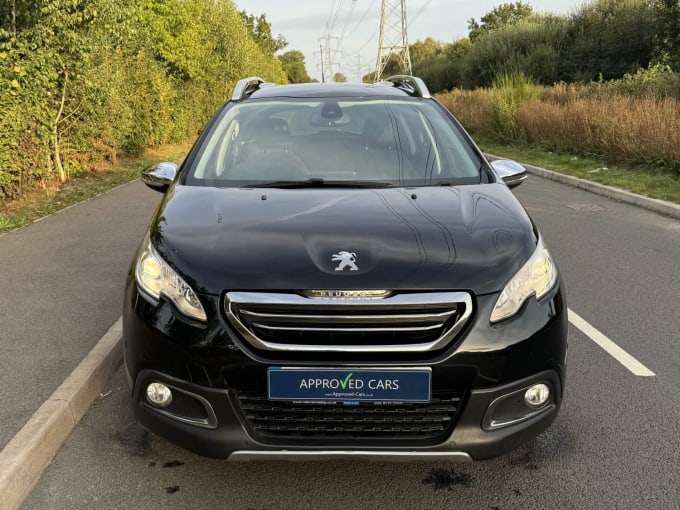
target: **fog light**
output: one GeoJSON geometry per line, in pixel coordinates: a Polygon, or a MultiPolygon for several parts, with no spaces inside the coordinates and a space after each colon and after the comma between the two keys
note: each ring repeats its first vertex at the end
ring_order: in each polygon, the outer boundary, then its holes
{"type": "Polygon", "coordinates": [[[539,383],[528,388],[525,393],[524,398],[525,402],[529,407],[536,408],[543,406],[548,400],[550,396],[550,388],[547,384],[539,383]]]}
{"type": "Polygon", "coordinates": [[[172,401],[172,393],[169,387],[161,383],[154,382],[147,385],[146,394],[147,398],[150,403],[158,407],[167,407],[172,401]]]}

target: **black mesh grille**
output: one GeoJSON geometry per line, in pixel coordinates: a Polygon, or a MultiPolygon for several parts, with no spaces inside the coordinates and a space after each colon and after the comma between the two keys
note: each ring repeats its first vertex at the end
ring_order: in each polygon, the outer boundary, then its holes
{"type": "Polygon", "coordinates": [[[304,442],[316,439],[338,443],[360,440],[368,441],[375,440],[422,442],[430,443],[436,440],[443,440],[452,430],[461,402],[461,394],[452,394],[437,396],[428,403],[361,403],[357,405],[345,405],[341,403],[277,402],[252,393],[239,393],[236,400],[254,436],[261,440],[293,443],[297,440],[304,442]]]}

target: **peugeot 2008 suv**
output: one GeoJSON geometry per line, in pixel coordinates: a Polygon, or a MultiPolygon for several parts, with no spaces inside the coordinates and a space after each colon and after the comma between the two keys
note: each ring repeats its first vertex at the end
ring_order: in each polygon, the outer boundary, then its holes
{"type": "Polygon", "coordinates": [[[238,83],[231,98],[214,116],[181,166],[165,162],[144,172],[143,181],[164,194],[131,266],[124,299],[124,356],[135,415],[147,429],[204,456],[240,459],[275,457],[320,458],[351,455],[378,458],[482,459],[500,455],[544,431],[557,416],[564,390],[567,341],[567,310],[560,276],[540,234],[510,189],[527,176],[523,167],[507,160],[489,163],[453,116],[432,98],[420,78],[396,76],[377,84],[311,84],[276,86],[251,77],[238,83]]]}

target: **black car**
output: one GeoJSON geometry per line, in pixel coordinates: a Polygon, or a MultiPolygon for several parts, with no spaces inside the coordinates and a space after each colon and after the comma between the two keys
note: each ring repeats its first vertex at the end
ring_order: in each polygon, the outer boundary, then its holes
{"type": "Polygon", "coordinates": [[[510,189],[527,177],[523,167],[507,160],[490,164],[454,117],[431,96],[420,78],[397,75],[377,84],[306,84],[275,86],[255,77],[239,81],[231,98],[214,116],[180,167],[166,162],[144,172],[143,181],[164,194],[131,266],[124,299],[124,356],[135,415],[144,427],[200,455],[233,459],[361,457],[465,460],[491,458],[521,445],[546,429],[557,416],[564,390],[567,343],[567,308],[559,274],[540,234],[510,189]]]}

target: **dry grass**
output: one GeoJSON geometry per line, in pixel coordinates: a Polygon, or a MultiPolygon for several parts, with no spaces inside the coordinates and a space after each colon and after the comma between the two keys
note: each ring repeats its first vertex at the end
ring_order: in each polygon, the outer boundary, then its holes
{"type": "Polygon", "coordinates": [[[495,130],[494,121],[494,93],[489,89],[478,89],[473,91],[463,90],[455,90],[438,96],[437,99],[450,111],[454,114],[467,130],[477,133],[494,134],[495,130]]]}
{"type": "MultiPolygon", "coordinates": [[[[609,161],[669,168],[680,176],[680,101],[673,98],[660,99],[653,97],[633,98],[615,93],[603,94],[593,94],[591,89],[576,85],[558,85],[543,91],[538,98],[526,100],[517,106],[513,120],[514,134],[525,142],[536,143],[562,150],[568,150],[578,154],[601,157],[609,161]]],[[[475,133],[502,136],[508,132],[499,125],[494,110],[497,95],[494,90],[480,89],[473,91],[453,91],[439,97],[440,101],[456,115],[466,128],[475,133]]]]}
{"type": "Polygon", "coordinates": [[[574,151],[602,155],[612,160],[633,163],[658,164],[680,170],[680,105],[677,100],[669,98],[659,100],[652,98],[635,99],[617,95],[604,100],[596,98],[580,98],[563,104],[538,100],[527,101],[519,106],[516,113],[516,120],[527,142],[547,142],[556,147],[566,148],[574,151]]]}

